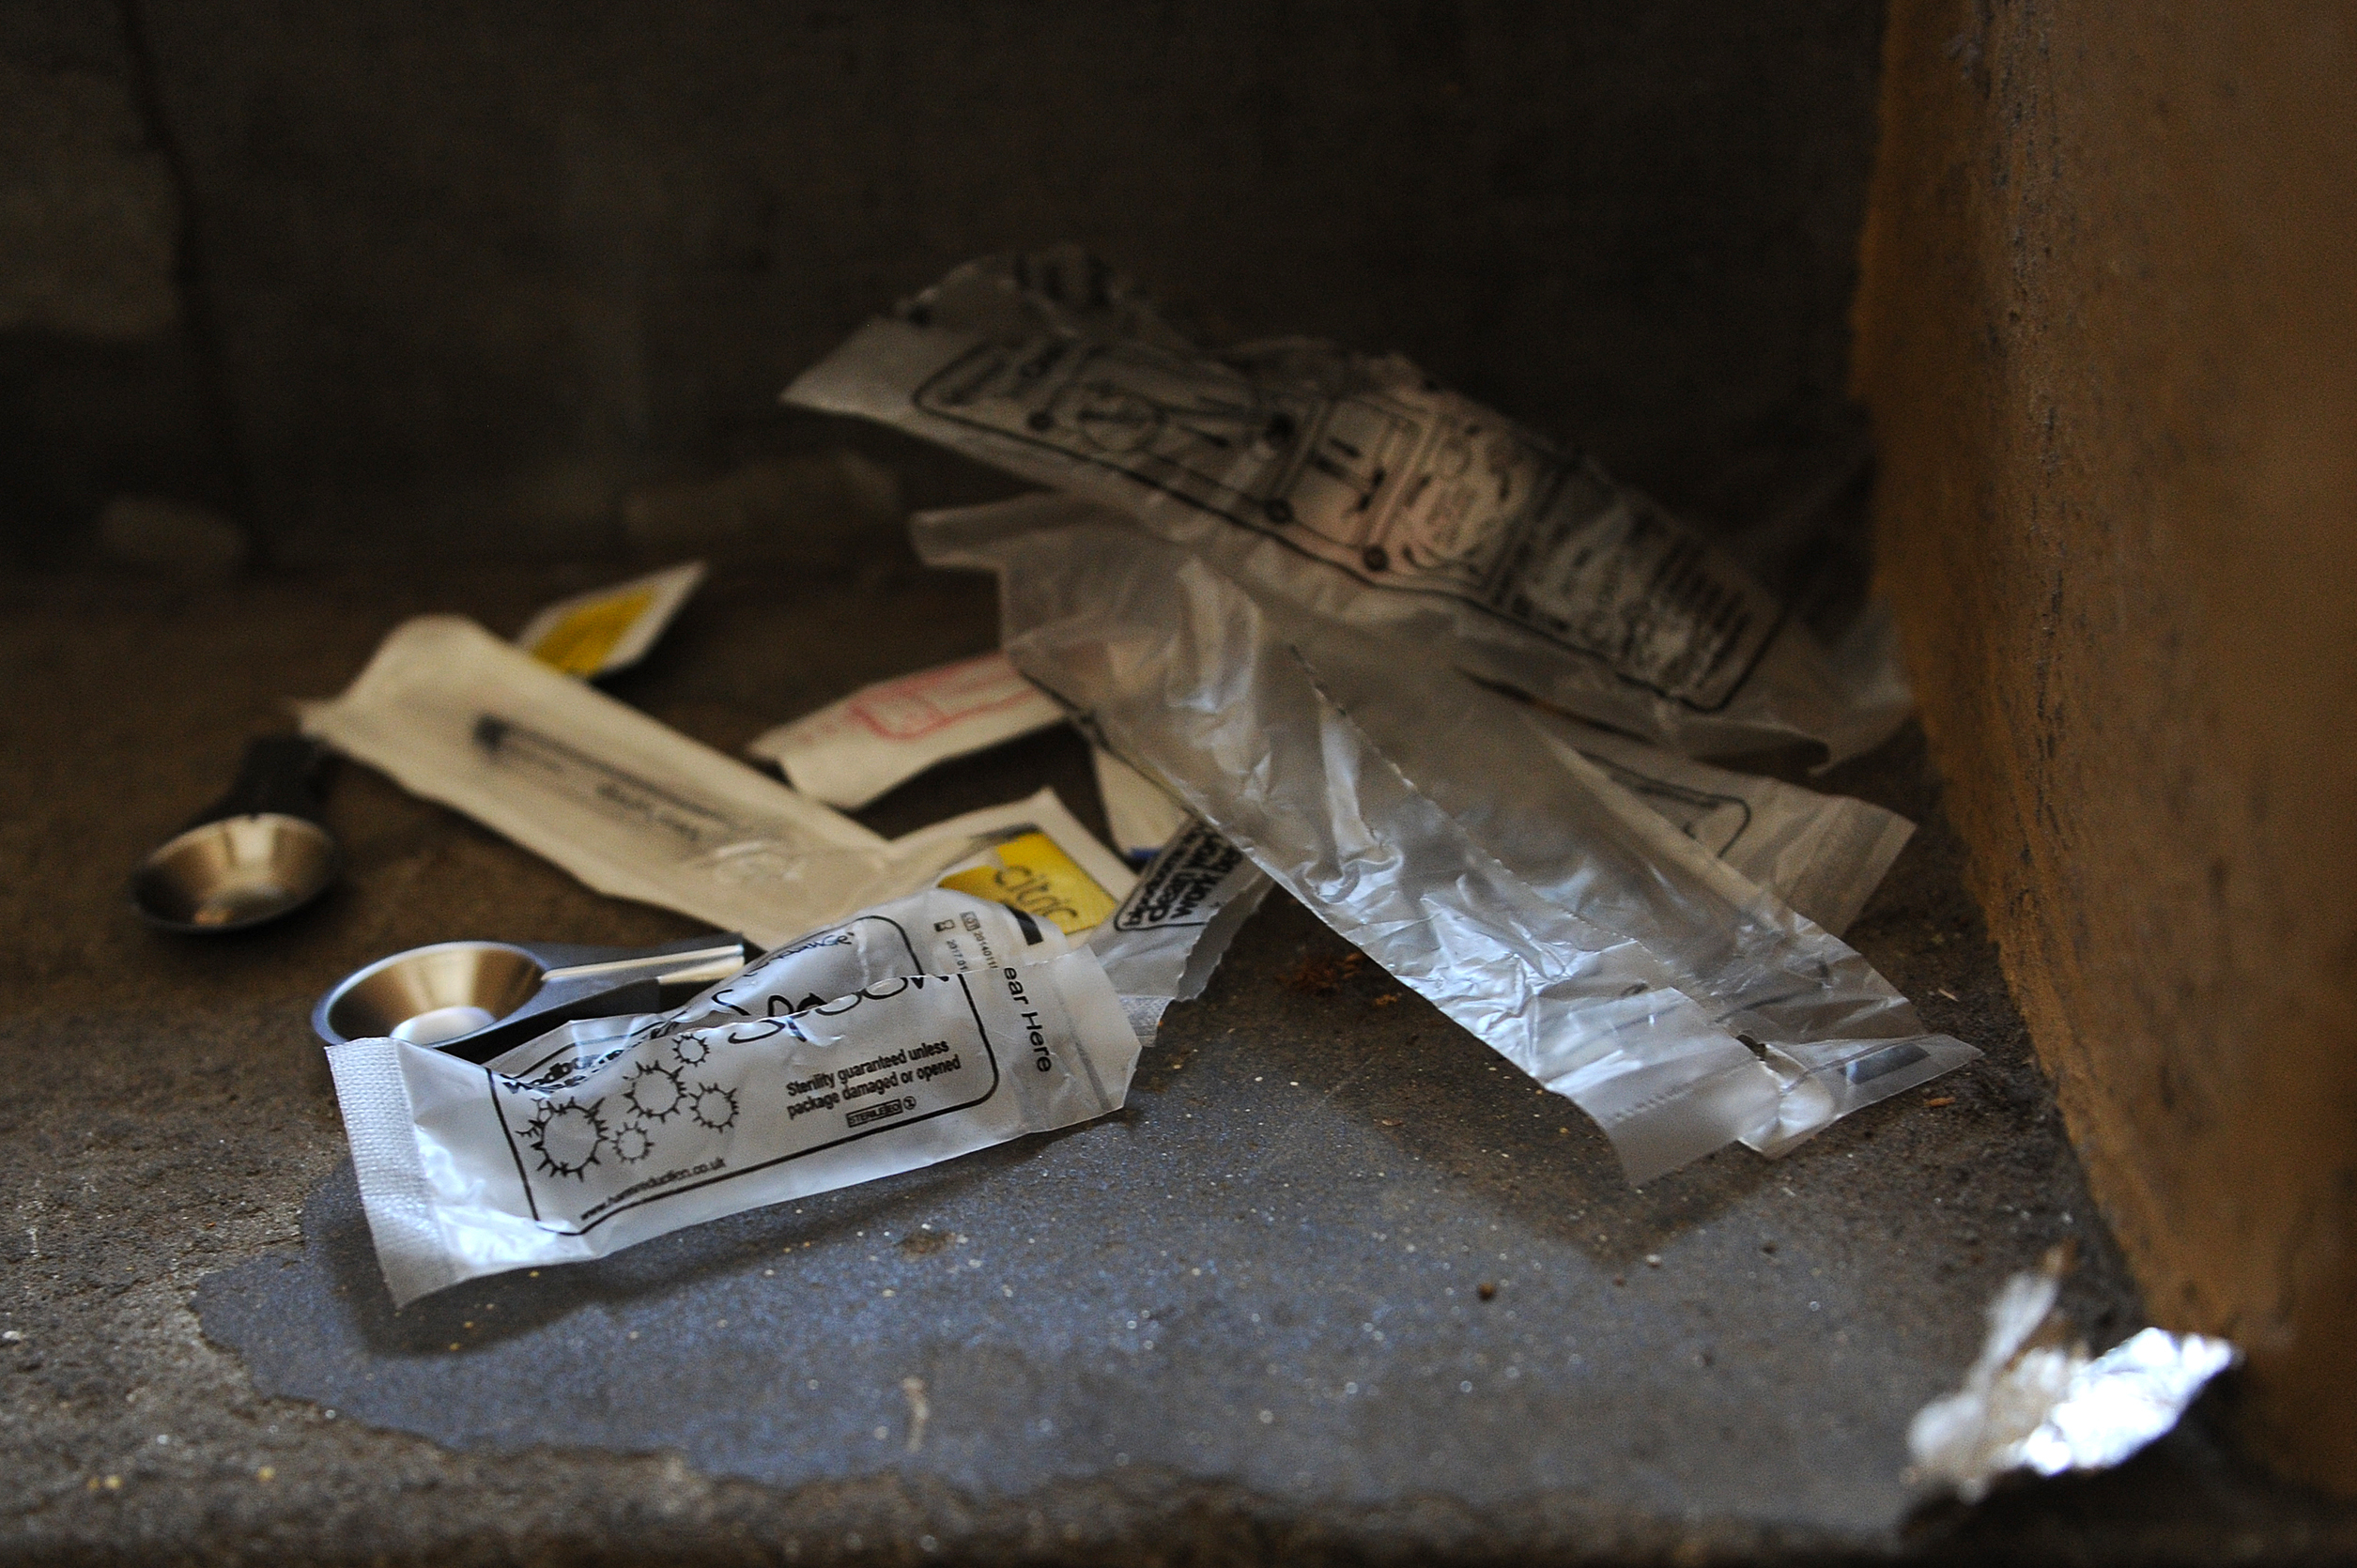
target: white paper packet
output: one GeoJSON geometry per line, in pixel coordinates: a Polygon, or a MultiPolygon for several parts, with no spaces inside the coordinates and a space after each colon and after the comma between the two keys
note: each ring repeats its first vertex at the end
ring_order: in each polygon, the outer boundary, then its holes
{"type": "Polygon", "coordinates": [[[1256,601],[1207,564],[1114,519],[1089,520],[1052,502],[1013,502],[917,519],[918,552],[932,563],[997,570],[1009,655],[1119,751],[1151,768],[1266,870],[1385,967],[1549,1086],[1561,1086],[1611,1133],[1635,1181],[1735,1139],[1779,1153],[1842,1115],[1977,1056],[1969,1045],[1925,1031],[1907,1003],[1856,953],[1719,860],[1575,752],[1561,757],[1521,718],[1522,705],[1350,629],[1256,601]],[[1579,984],[1544,995],[1530,966],[1579,959],[1610,953],[1612,979],[1633,992],[1680,990],[1695,1010],[1658,1007],[1662,1027],[1640,1040],[1609,1041],[1621,1014],[1601,969],[1575,970],[1579,984]],[[1549,929],[1564,953],[1532,946],[1549,929]]]}
{"type": "Polygon", "coordinates": [[[546,664],[569,675],[591,679],[628,668],[643,657],[706,576],[706,564],[699,560],[555,602],[539,611],[515,638],[516,644],[546,664]]]}
{"type": "Polygon", "coordinates": [[[1161,786],[1101,746],[1091,746],[1091,761],[1110,835],[1118,853],[1140,866],[1151,861],[1192,820],[1190,814],[1161,786]]]}
{"type": "Polygon", "coordinates": [[[1573,753],[1594,765],[1698,844],[1835,936],[1847,929],[1912,837],[1916,826],[1899,814],[1851,797],[1826,794],[1772,778],[1711,766],[1560,715],[1521,705],[1520,717],[1542,735],[1559,758],[1573,753]]]}
{"type": "MultiPolygon", "coordinates": [[[[853,953],[820,931],[670,1015],[569,1024],[484,1067],[389,1038],[354,1041],[328,1051],[374,1244],[396,1305],[477,1275],[594,1258],[686,1225],[917,1168],[1014,1138],[1105,1115],[1123,1104],[1139,1047],[1096,958],[1085,949],[943,976],[900,967],[898,936],[936,920],[985,922],[996,919],[972,899],[937,892],[866,917],[901,928],[853,953]],[[806,997],[862,967],[891,970],[821,1004],[806,997]]],[[[939,961],[943,949],[917,932],[920,961],[939,961]]]]}
{"type": "Polygon", "coordinates": [[[1144,871],[1114,917],[1098,928],[1090,940],[1143,1042],[1151,1045],[1169,1002],[1199,996],[1239,930],[1259,906],[1272,884],[1251,860],[1207,825],[1190,816],[1144,871]]]}
{"type": "Polygon", "coordinates": [[[1131,514],[1256,592],[1355,626],[1401,634],[1403,652],[1446,663],[1691,755],[1710,755],[1813,740],[1838,761],[1878,745],[1905,715],[1904,691],[1886,659],[1852,669],[1823,647],[1733,560],[1648,499],[1612,481],[1594,463],[1435,384],[1409,362],[1289,338],[1212,353],[1173,329],[1118,276],[1076,249],[972,261],[856,334],[785,391],[789,404],[878,420],[1037,482],[1131,514]]]}
{"type": "MultiPolygon", "coordinates": [[[[746,746],[747,754],[777,764],[793,789],[834,806],[855,810],[936,764],[1062,723],[1067,716],[1056,703],[1020,674],[999,651],[870,684],[817,711],[765,731],[746,746]]],[[[1092,748],[1092,766],[1117,852],[1136,865],[1150,860],[1188,820],[1186,811],[1140,773],[1101,748],[1092,748]]]]}
{"type": "MultiPolygon", "coordinates": [[[[1094,925],[1127,894],[1134,874],[1095,841],[1051,792],[953,819],[892,841],[579,682],[562,675],[460,617],[424,617],[398,626],[340,699],[302,706],[303,730],[385,772],[412,792],[452,806],[562,867],[596,891],[679,910],[766,945],[966,870],[970,888],[1013,899],[1030,885],[983,873],[1006,869],[1003,849],[1038,833],[1085,877],[1057,882],[1067,906],[1093,911],[1085,921],[1057,915],[1071,932],[1094,925]]],[[[1024,862],[1057,869],[1060,859],[1032,845],[1024,862]]]]}
{"type": "Polygon", "coordinates": [[[1064,721],[1063,711],[996,652],[871,684],[802,717],[766,731],[747,746],[747,754],[777,762],[793,787],[828,804],[850,808],[864,807],[899,784],[932,766],[1064,721]]]}

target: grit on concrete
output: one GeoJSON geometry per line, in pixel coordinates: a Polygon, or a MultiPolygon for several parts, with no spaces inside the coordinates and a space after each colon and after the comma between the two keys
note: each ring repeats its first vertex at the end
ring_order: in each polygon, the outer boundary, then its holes
{"type": "MultiPolygon", "coordinates": [[[[402,616],[457,609],[510,633],[545,600],[619,573],[582,567],[279,577],[207,589],[61,576],[0,589],[0,823],[9,1201],[0,1550],[19,1560],[301,1559],[418,1562],[919,1560],[1147,1561],[1965,1557],[1995,1550],[2107,1560],[2349,1555],[2351,1517],[2248,1475],[2197,1420],[2115,1475],[2007,1493],[1976,1513],[1926,1503],[1903,1482],[1904,1422],[1970,1359],[1993,1289],[2059,1239],[2081,1244],[2070,1306],[2099,1342],[2141,1321],[1999,981],[1913,734],[1828,780],[1925,822],[1851,938],[1940,1027],[1981,1045],[1984,1061],[1844,1123],[1777,1163],[1734,1149],[1631,1191],[1599,1134],[1279,898],[1245,930],[1205,999],[1175,1008],[1120,1116],[901,1177],[674,1234],[599,1264],[472,1283],[394,1314],[374,1268],[308,1007],[345,971],[401,946],[467,936],[624,943],[690,934],[685,918],[597,897],[488,832],[347,764],[331,790],[347,869],[323,907],[245,937],[193,943],[145,930],[124,902],[126,869],[225,783],[245,736],[285,723],[283,698],[334,692],[402,616]]],[[[716,583],[619,695],[722,749],[858,684],[994,642],[988,587],[901,563],[834,580],[716,583]]],[[[866,816],[893,833],[1053,782],[1086,821],[1100,821],[1082,746],[1062,733],[1018,744],[905,786],[866,816]]]]}

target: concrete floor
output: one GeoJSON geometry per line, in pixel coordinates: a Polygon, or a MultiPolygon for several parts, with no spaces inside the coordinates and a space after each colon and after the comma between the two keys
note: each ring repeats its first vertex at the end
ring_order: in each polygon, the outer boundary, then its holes
{"type": "MultiPolygon", "coordinates": [[[[676,1234],[597,1265],[473,1284],[394,1314],[373,1268],[308,1007],[347,968],[406,945],[469,935],[618,943],[689,934],[685,918],[601,899],[485,831],[346,765],[331,793],[347,869],[323,907],[245,938],[183,942],[142,928],[122,897],[127,868],[226,781],[245,736],[285,723],[281,699],[336,691],[400,617],[454,608],[511,633],[536,606],[618,568],[287,576],[215,589],[64,576],[0,586],[0,974],[5,1145],[17,1158],[0,1317],[7,1378],[0,1551],[12,1560],[362,1560],[395,1562],[963,1560],[1069,1562],[1504,1560],[2357,1559],[2357,1517],[2250,1474],[2213,1435],[2232,1391],[2114,1475],[2010,1490],[1975,1512],[1926,1500],[1903,1481],[1904,1422],[1969,1360],[1990,1292],[2059,1238],[2081,1244],[2068,1305],[2100,1343],[2142,1322],[1998,978],[1916,735],[1829,780],[1925,823],[1851,937],[1940,1026],[1983,1047],[1982,1063],[1849,1120],[1778,1163],[1732,1149],[1636,1192],[1622,1185],[1599,1133],[1369,967],[1304,986],[1344,945],[1281,896],[1246,930],[1204,1000],[1174,1009],[1121,1116],[902,1177],[676,1234]]],[[[849,576],[718,585],[617,694],[723,749],[862,682],[991,644],[986,587],[894,563],[849,576]]],[[[894,832],[1053,782],[1086,821],[1098,819],[1083,750],[1063,734],[1022,743],[910,784],[866,815],[894,832]]]]}

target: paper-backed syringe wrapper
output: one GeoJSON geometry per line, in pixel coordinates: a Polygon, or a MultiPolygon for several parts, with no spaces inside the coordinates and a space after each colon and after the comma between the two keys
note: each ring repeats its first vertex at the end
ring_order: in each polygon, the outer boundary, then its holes
{"type": "Polygon", "coordinates": [[[1129,867],[1096,844],[1050,792],[934,824],[888,842],[855,822],[516,650],[457,617],[420,617],[396,628],[340,699],[303,706],[303,730],[387,773],[410,792],[455,807],[562,867],[596,891],[667,906],[771,945],[944,879],[1008,903],[1031,900],[1070,935],[1112,912],[1135,880],[1129,867]]]}
{"type": "Polygon", "coordinates": [[[379,1264],[397,1304],[481,1274],[595,1258],[690,1224],[913,1169],[1022,1136],[1099,1117],[1122,1106],[1139,1047],[1098,958],[1020,912],[952,890],[935,889],[878,907],[779,950],[670,1013],[567,1024],[482,1067],[391,1038],[353,1041],[328,1052],[379,1264]]]}

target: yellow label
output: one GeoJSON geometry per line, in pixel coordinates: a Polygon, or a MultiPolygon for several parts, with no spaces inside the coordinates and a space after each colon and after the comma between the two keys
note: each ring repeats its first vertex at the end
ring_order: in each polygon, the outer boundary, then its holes
{"type": "Polygon", "coordinates": [[[1054,923],[1067,935],[1075,935],[1099,924],[1114,912],[1118,902],[1045,834],[1032,831],[994,848],[990,863],[954,873],[938,885],[995,901],[1054,923]]]}
{"type": "Polygon", "coordinates": [[[655,595],[652,590],[641,590],[580,606],[567,612],[531,650],[534,657],[567,674],[584,677],[594,676],[633,624],[651,608],[655,595]]]}

